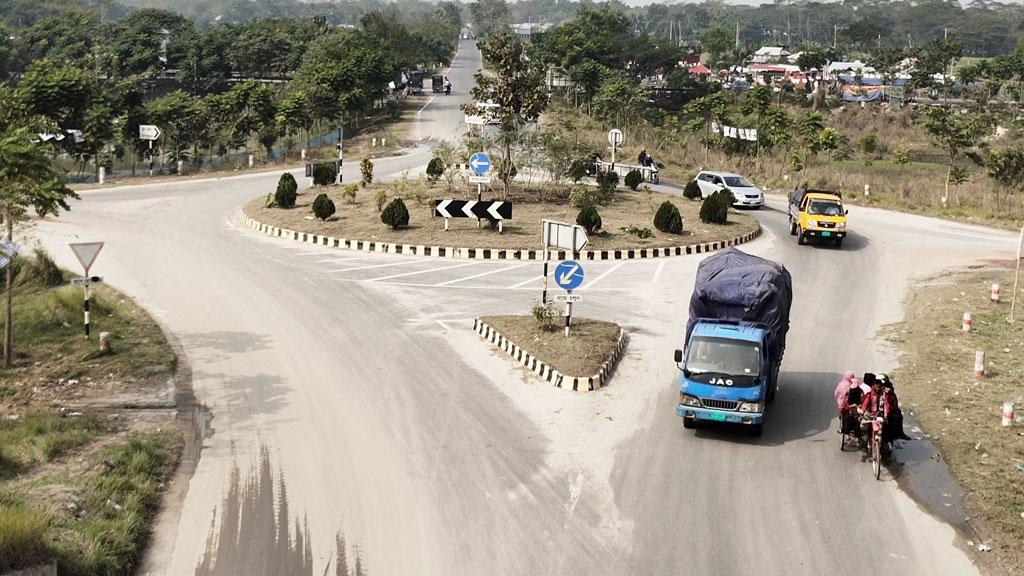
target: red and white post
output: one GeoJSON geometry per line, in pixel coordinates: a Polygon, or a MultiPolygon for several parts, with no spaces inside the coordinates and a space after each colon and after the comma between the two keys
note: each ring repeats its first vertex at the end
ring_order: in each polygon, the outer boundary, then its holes
{"type": "Polygon", "coordinates": [[[967,311],[963,312],[962,327],[962,333],[968,333],[971,331],[972,323],[972,317],[971,312],[967,311]]]}
{"type": "Polygon", "coordinates": [[[1000,303],[1000,285],[997,283],[992,283],[991,286],[990,300],[994,303],[1000,303]]]}
{"type": "Polygon", "coordinates": [[[974,367],[976,377],[984,377],[985,373],[985,352],[980,350],[976,351],[975,358],[975,365],[974,367]]]}

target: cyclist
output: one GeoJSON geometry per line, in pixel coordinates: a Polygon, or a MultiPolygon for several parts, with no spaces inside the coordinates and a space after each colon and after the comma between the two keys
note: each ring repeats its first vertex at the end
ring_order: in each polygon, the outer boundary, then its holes
{"type": "Polygon", "coordinates": [[[857,436],[859,445],[864,441],[860,432],[859,409],[864,394],[860,382],[854,375],[852,371],[848,371],[840,381],[835,393],[837,398],[841,426],[840,433],[857,436]]]}
{"type": "MultiPolygon", "coordinates": [[[[891,397],[886,391],[881,381],[872,373],[865,373],[864,378],[864,382],[870,386],[871,390],[865,395],[861,404],[861,414],[869,417],[873,419],[881,416],[886,422],[889,417],[891,409],[890,401],[891,397]]],[[[887,450],[888,446],[892,439],[886,432],[888,427],[883,424],[882,440],[882,450],[884,454],[887,450]]],[[[869,454],[872,458],[878,455],[869,454]]]]}

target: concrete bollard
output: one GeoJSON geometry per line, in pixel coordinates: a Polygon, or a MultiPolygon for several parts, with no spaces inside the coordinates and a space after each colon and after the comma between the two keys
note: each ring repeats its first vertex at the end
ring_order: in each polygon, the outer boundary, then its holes
{"type": "Polygon", "coordinates": [[[372,140],[372,147],[376,147],[377,145],[377,137],[373,137],[372,140]]]}
{"type": "Polygon", "coordinates": [[[386,145],[386,139],[383,137],[381,137],[381,147],[385,147],[386,145]]]}
{"type": "Polygon", "coordinates": [[[993,303],[1000,303],[1000,285],[997,283],[993,283],[991,286],[991,291],[990,298],[993,303]]]}
{"type": "Polygon", "coordinates": [[[184,169],[184,161],[178,159],[177,164],[177,174],[179,175],[183,175],[184,169]]]}
{"type": "Polygon", "coordinates": [[[110,333],[108,332],[101,332],[99,335],[100,352],[106,353],[110,351],[109,343],[110,333]]]}
{"type": "Polygon", "coordinates": [[[300,152],[301,158],[302,160],[306,160],[307,156],[307,149],[303,148],[300,152]]]}
{"type": "Polygon", "coordinates": [[[1001,423],[1002,427],[1010,427],[1014,420],[1014,407],[1013,403],[1009,402],[1004,402],[1002,409],[1002,419],[1001,423]]]}
{"type": "Polygon", "coordinates": [[[255,165],[255,156],[251,154],[248,157],[248,167],[252,169],[255,165]]]}
{"type": "Polygon", "coordinates": [[[964,312],[963,316],[962,325],[962,332],[966,333],[970,332],[972,324],[972,318],[970,312],[964,312]]]}
{"type": "Polygon", "coordinates": [[[98,170],[98,184],[104,184],[105,182],[106,172],[106,168],[102,166],[100,166],[98,170]]]}
{"type": "Polygon", "coordinates": [[[864,195],[865,197],[869,197],[870,195],[870,186],[869,184],[865,184],[864,187],[864,195]]]}
{"type": "Polygon", "coordinates": [[[978,377],[984,377],[985,373],[985,355],[984,351],[976,351],[975,358],[975,375],[978,377]]]}

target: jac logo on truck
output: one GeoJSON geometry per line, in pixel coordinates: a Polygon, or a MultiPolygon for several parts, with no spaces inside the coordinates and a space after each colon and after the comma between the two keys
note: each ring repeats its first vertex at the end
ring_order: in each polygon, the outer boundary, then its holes
{"type": "Polygon", "coordinates": [[[723,386],[733,386],[733,380],[727,379],[717,378],[719,379],[712,379],[711,384],[716,385],[723,386]]]}

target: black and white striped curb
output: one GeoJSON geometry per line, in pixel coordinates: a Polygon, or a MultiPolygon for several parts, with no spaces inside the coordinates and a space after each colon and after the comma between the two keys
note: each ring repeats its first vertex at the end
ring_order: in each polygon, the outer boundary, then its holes
{"type": "MultiPolygon", "coordinates": [[[[474,248],[404,244],[376,241],[344,239],[276,227],[262,223],[243,213],[243,225],[267,235],[320,246],[376,253],[402,254],[433,257],[490,260],[544,260],[544,250],[474,248]]],[[[759,223],[754,231],[728,240],[661,248],[641,248],[606,250],[585,250],[580,252],[579,259],[592,261],[646,259],[708,253],[751,241],[761,235],[761,228],[759,223]]],[[[571,258],[571,253],[565,250],[550,250],[551,259],[564,260],[571,258]]]]}
{"type": "Polygon", "coordinates": [[[625,348],[627,339],[624,331],[620,328],[616,344],[610,358],[605,361],[598,372],[591,376],[583,377],[564,375],[515,344],[479,318],[474,318],[474,330],[485,340],[498,347],[520,363],[554,386],[575,391],[591,391],[596,390],[607,385],[620,358],[625,348]]]}

